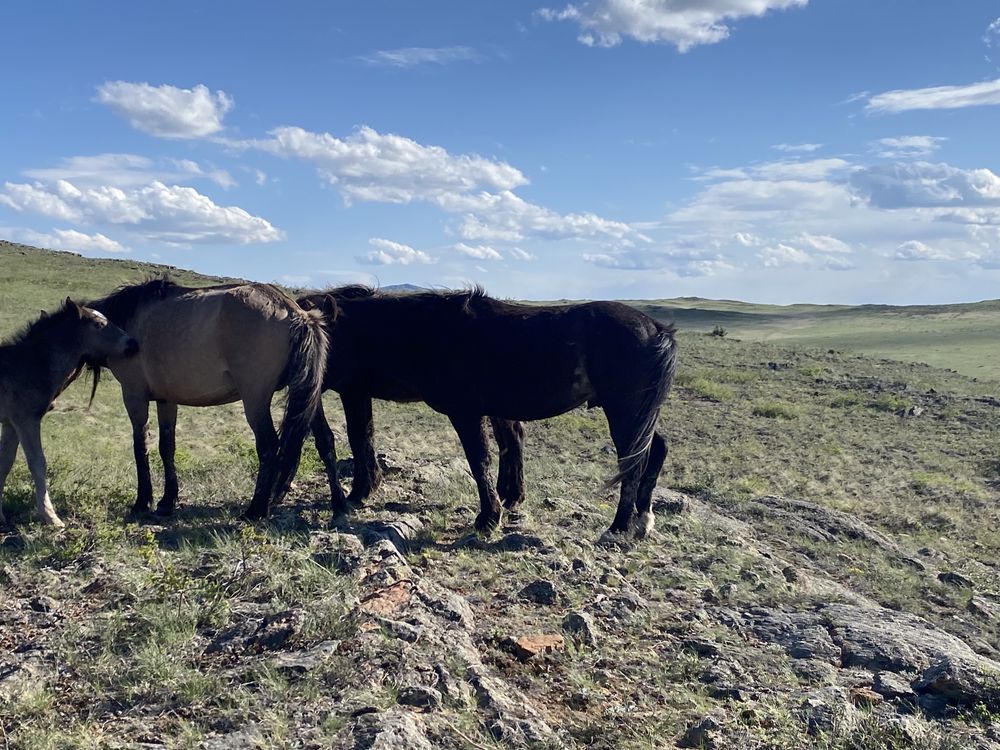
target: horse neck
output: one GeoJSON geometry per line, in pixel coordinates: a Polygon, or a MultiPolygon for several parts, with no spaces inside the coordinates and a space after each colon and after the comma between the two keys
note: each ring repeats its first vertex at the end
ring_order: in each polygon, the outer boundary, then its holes
{"type": "Polygon", "coordinates": [[[51,401],[67,384],[67,380],[78,370],[83,352],[79,340],[75,337],[66,335],[61,331],[56,329],[33,336],[14,347],[17,351],[15,355],[18,367],[31,372],[40,390],[46,392],[51,401]]]}

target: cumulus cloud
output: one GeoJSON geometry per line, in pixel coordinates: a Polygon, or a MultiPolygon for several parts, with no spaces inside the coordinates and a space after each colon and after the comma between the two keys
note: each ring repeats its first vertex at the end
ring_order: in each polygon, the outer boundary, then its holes
{"type": "Polygon", "coordinates": [[[98,87],[97,100],[110,108],[117,114],[127,119],[134,128],[154,136],[175,139],[187,139],[208,137],[222,130],[224,115],[233,107],[233,100],[221,90],[213,93],[204,85],[197,85],[190,90],[168,85],[153,86],[147,83],[134,83],[122,81],[110,81],[98,87]]]}
{"type": "Polygon", "coordinates": [[[523,173],[507,163],[473,154],[454,155],[442,147],[425,145],[399,135],[380,133],[369,127],[361,127],[345,138],[295,127],[282,127],[269,132],[270,138],[233,143],[237,147],[258,149],[282,157],[300,159],[316,166],[323,178],[339,190],[347,202],[364,201],[401,203],[428,202],[447,212],[464,215],[458,231],[463,239],[479,242],[518,241],[530,236],[553,239],[600,237],[641,240],[642,236],[626,224],[602,218],[592,213],[562,214],[526,201],[512,191],[529,183],[523,173]]]}
{"type": "Polygon", "coordinates": [[[823,144],[810,143],[794,144],[789,144],[783,143],[773,145],[772,148],[787,153],[810,153],[822,148],[823,144]]]}
{"type": "Polygon", "coordinates": [[[827,235],[816,235],[805,232],[799,235],[795,239],[796,241],[818,252],[823,253],[844,254],[852,252],[851,246],[843,241],[833,236],[827,235]]]}
{"type": "Polygon", "coordinates": [[[781,243],[774,246],[764,248],[758,255],[765,267],[775,267],[788,264],[804,264],[809,262],[810,258],[809,254],[797,248],[781,243]]]}
{"type": "Polygon", "coordinates": [[[614,252],[594,253],[585,253],[583,257],[585,261],[602,268],[624,271],[665,271],[681,277],[702,277],[713,276],[735,269],[733,265],[719,255],[695,248],[680,248],[676,247],[658,248],[639,247],[614,252]]]}
{"type": "Polygon", "coordinates": [[[475,155],[452,155],[445,148],[424,145],[398,135],[380,133],[369,127],[361,127],[345,138],[338,138],[328,133],[316,133],[296,127],[281,127],[269,132],[271,138],[242,144],[288,158],[297,158],[316,165],[324,177],[339,189],[348,200],[408,203],[415,200],[431,200],[443,194],[461,193],[479,189],[506,190],[527,184],[527,179],[519,170],[505,163],[475,155]]]}
{"type": "Polygon", "coordinates": [[[883,138],[872,143],[872,150],[878,155],[884,158],[905,159],[927,156],[939,149],[941,143],[945,142],[948,138],[922,135],[883,138]]]}
{"type": "Polygon", "coordinates": [[[141,187],[125,189],[113,186],[78,186],[66,180],[57,180],[54,184],[32,183],[6,183],[0,194],[0,203],[19,211],[40,214],[54,218],[97,225],[122,225],[132,233],[147,239],[173,243],[228,243],[241,244],[274,242],[284,238],[284,234],[264,219],[253,215],[236,206],[222,207],[192,187],[169,186],[157,181],[141,187]]]}
{"type": "Polygon", "coordinates": [[[897,248],[893,256],[895,260],[914,261],[939,260],[948,260],[952,257],[947,253],[936,250],[923,242],[916,240],[911,240],[900,244],[897,248]]]}
{"type": "Polygon", "coordinates": [[[1000,18],[997,18],[989,24],[984,35],[983,40],[987,46],[992,47],[996,45],[1000,40],[1000,18]]]}
{"type": "Polygon", "coordinates": [[[806,6],[808,0],[693,0],[583,0],[560,9],[545,8],[539,11],[540,18],[551,21],[572,21],[583,29],[578,40],[588,46],[610,47],[620,44],[625,37],[646,43],[670,43],[683,53],[698,45],[717,43],[729,37],[731,22],[747,17],[759,17],[770,11],[806,6]]]}
{"type": "Polygon", "coordinates": [[[360,61],[370,65],[386,67],[407,68],[430,64],[442,66],[460,62],[478,62],[484,59],[482,55],[472,48],[465,46],[451,46],[438,48],[420,47],[411,47],[377,51],[371,54],[358,57],[360,61]]]}
{"type": "Polygon", "coordinates": [[[850,177],[850,185],[874,206],[886,209],[894,209],[910,207],[951,207],[1000,206],[1000,178],[987,168],[966,170],[941,163],[913,162],[873,166],[857,170],[850,177]]]}
{"type": "Polygon", "coordinates": [[[1000,79],[965,85],[952,85],[913,89],[894,90],[872,96],[868,100],[866,108],[870,112],[893,113],[915,110],[964,108],[973,106],[994,105],[1000,104],[1000,79]]]}
{"type": "Polygon", "coordinates": [[[427,253],[415,249],[408,245],[381,238],[370,238],[369,243],[374,249],[367,254],[357,257],[358,262],[369,265],[400,265],[423,264],[431,263],[433,259],[427,253]]]}
{"type": "Polygon", "coordinates": [[[44,248],[85,253],[90,252],[115,253],[124,253],[129,251],[121,243],[100,233],[89,234],[70,229],[55,229],[47,233],[24,229],[12,231],[13,238],[21,242],[44,248]]]}
{"type": "Polygon", "coordinates": [[[473,246],[465,243],[458,243],[454,246],[456,251],[465,256],[481,260],[501,260],[503,257],[501,253],[494,248],[487,245],[477,245],[473,246]]]}
{"type": "Polygon", "coordinates": [[[123,153],[105,153],[88,156],[76,156],[64,158],[54,167],[25,170],[25,176],[45,182],[67,180],[77,185],[109,185],[119,187],[130,187],[148,184],[153,181],[172,182],[188,179],[207,179],[225,188],[233,187],[237,183],[227,171],[210,166],[204,166],[194,161],[185,159],[161,159],[155,160],[142,156],[123,153]]]}

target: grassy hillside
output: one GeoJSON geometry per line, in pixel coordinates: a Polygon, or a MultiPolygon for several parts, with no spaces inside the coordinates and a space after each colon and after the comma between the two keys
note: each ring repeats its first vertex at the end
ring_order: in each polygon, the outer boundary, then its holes
{"type": "Polygon", "coordinates": [[[754,305],[740,302],[686,298],[635,304],[658,316],[673,319],[689,330],[707,331],[720,324],[732,335],[744,339],[810,347],[841,349],[912,362],[921,362],[980,378],[1000,379],[1000,300],[966,304],[927,306],[754,305]]]}
{"type": "MultiPolygon", "coordinates": [[[[376,404],[377,445],[390,465],[382,491],[351,519],[332,519],[317,455],[308,447],[292,494],[265,525],[247,526],[235,520],[250,495],[255,467],[252,438],[238,407],[182,409],[177,434],[182,507],[173,519],[122,519],[134,493],[128,426],[115,383],[105,382],[90,413],[85,384],[73,385],[44,423],[53,499],[68,528],[58,533],[31,523],[31,483],[18,462],[3,501],[12,526],[0,531],[0,735],[6,747],[425,748],[781,748],[954,750],[1000,748],[1000,396],[994,385],[923,365],[688,332],[680,337],[680,372],[659,426],[672,444],[656,501],[657,531],[637,546],[598,544],[614,513],[615,495],[601,484],[615,469],[607,427],[600,411],[581,410],[527,426],[527,504],[488,540],[469,535],[477,499],[460,447],[446,419],[421,405],[376,404]],[[550,650],[534,654],[526,636],[540,635],[550,650]]],[[[0,255],[0,317],[8,331],[36,308],[69,294],[91,296],[145,269],[75,257],[0,255]]],[[[345,429],[338,399],[326,396],[325,407],[341,443],[345,429]]]]}

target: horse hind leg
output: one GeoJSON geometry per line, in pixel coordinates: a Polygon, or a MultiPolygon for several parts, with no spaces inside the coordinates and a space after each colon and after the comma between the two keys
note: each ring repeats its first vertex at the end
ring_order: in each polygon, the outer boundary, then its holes
{"type": "Polygon", "coordinates": [[[654,432],[645,467],[641,475],[636,495],[636,505],[637,517],[634,533],[637,539],[645,538],[652,530],[654,526],[654,518],[651,508],[652,494],[668,452],[667,442],[658,432],[654,432]]]}
{"type": "Polygon", "coordinates": [[[331,509],[334,516],[346,514],[349,509],[346,497],[340,482],[338,473],[335,440],[333,432],[326,418],[321,402],[313,418],[312,429],[317,451],[325,467],[330,488],[331,498],[331,509]]]}
{"type": "Polygon", "coordinates": [[[522,504],[525,498],[523,457],[524,431],[522,424],[517,421],[489,418],[498,447],[499,463],[497,490],[504,508],[513,509],[522,504]]]}
{"type": "Polygon", "coordinates": [[[499,526],[502,516],[502,510],[496,490],[489,479],[490,457],[482,416],[448,415],[460,439],[476,484],[480,501],[480,511],[475,522],[476,530],[482,532],[492,531],[499,526]]]}
{"type": "Polygon", "coordinates": [[[158,436],[158,448],[164,471],[164,494],[157,506],[156,515],[169,516],[174,512],[179,492],[175,461],[176,441],[177,404],[158,401],[157,406],[158,436]]]}
{"type": "Polygon", "coordinates": [[[649,446],[643,446],[637,451],[635,446],[641,435],[636,425],[635,409],[626,404],[617,404],[604,407],[612,438],[618,457],[620,488],[620,497],[614,521],[608,531],[612,534],[626,534],[632,529],[641,479],[648,462],[649,446]]]}
{"type": "Polygon", "coordinates": [[[243,401],[245,415],[254,435],[259,467],[253,495],[249,505],[244,514],[248,520],[259,520],[265,518],[269,511],[269,503],[276,479],[278,444],[278,436],[275,429],[270,409],[271,393],[246,396],[243,401]]]}
{"type": "Polygon", "coordinates": [[[381,470],[378,465],[373,445],[374,425],[371,399],[365,396],[341,395],[345,416],[349,443],[352,450],[354,466],[352,485],[346,501],[359,506],[379,487],[382,477],[381,470]]]}

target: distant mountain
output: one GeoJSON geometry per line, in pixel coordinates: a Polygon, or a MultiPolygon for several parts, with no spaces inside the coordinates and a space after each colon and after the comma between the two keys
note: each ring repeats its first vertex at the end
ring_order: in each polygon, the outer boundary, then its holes
{"type": "Polygon", "coordinates": [[[409,293],[427,291],[427,288],[407,283],[402,284],[397,284],[380,287],[380,291],[392,293],[409,293]]]}

